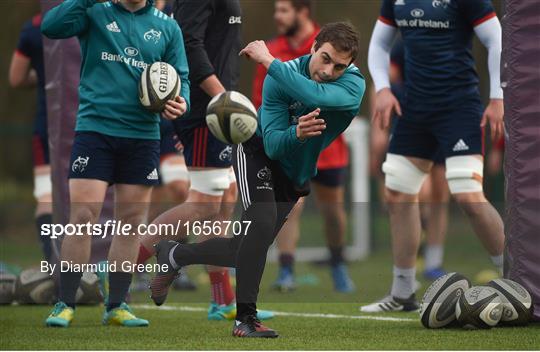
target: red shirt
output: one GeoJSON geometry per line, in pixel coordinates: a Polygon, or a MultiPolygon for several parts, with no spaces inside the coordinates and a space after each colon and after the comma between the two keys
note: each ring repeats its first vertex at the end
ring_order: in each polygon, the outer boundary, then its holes
{"type": "MultiPolygon", "coordinates": [[[[318,25],[313,34],[296,48],[291,46],[286,36],[282,35],[266,42],[269,52],[276,58],[282,61],[288,61],[309,54],[314,41],[319,31],[318,25]]],[[[349,160],[348,149],[342,134],[326,148],[320,154],[317,164],[317,169],[325,169],[342,168],[347,166],[349,160]]],[[[262,91],[264,80],[267,72],[263,65],[257,65],[252,90],[252,100],[257,110],[262,103],[262,91]]]]}

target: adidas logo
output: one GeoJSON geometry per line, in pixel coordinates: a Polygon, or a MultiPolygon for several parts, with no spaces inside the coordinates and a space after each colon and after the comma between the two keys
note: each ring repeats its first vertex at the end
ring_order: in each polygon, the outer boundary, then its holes
{"type": "Polygon", "coordinates": [[[113,22],[107,25],[106,26],[107,29],[112,32],[118,33],[122,32],[121,31],[116,22],[117,21],[113,21],[113,22]]]}
{"type": "Polygon", "coordinates": [[[461,139],[459,139],[459,140],[455,145],[452,150],[455,152],[460,151],[465,151],[469,150],[469,146],[461,139]]]}
{"type": "Polygon", "coordinates": [[[158,174],[157,169],[154,168],[152,172],[149,175],[148,173],[147,179],[150,180],[157,180],[158,178],[158,174]]]}
{"type": "Polygon", "coordinates": [[[403,0],[396,0],[395,4],[393,5],[405,5],[405,1],[403,0]]]}

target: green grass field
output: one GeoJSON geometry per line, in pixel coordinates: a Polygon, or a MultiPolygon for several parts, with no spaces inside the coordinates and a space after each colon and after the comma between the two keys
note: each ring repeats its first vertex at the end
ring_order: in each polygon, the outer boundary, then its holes
{"type": "MultiPolygon", "coordinates": [[[[401,313],[370,315],[359,313],[359,306],[381,297],[388,291],[391,279],[391,267],[386,217],[373,217],[373,226],[376,230],[373,240],[375,249],[369,260],[350,263],[351,275],[357,286],[357,292],[353,294],[339,294],[333,291],[329,270],[325,267],[315,266],[308,263],[297,263],[297,279],[301,284],[295,292],[286,294],[271,291],[270,287],[277,273],[277,265],[271,262],[267,265],[260,292],[260,308],[273,310],[280,313],[267,324],[280,332],[280,338],[269,340],[245,340],[231,337],[232,322],[211,322],[206,319],[206,310],[210,295],[207,276],[201,267],[190,267],[189,274],[199,286],[196,292],[173,292],[163,309],[157,309],[150,300],[147,293],[132,294],[132,306],[138,315],[150,320],[150,327],[135,329],[101,326],[102,307],[78,307],[73,325],[68,329],[46,329],[43,322],[51,308],[46,306],[0,306],[0,348],[22,350],[124,349],[139,350],[200,350],[209,349],[232,350],[369,350],[390,349],[423,350],[486,350],[531,350],[540,348],[540,324],[520,328],[496,328],[486,331],[468,331],[457,328],[452,329],[428,330],[421,326],[417,313],[401,313]]],[[[480,271],[491,268],[489,259],[467,225],[460,217],[451,220],[445,258],[445,267],[449,270],[461,272],[473,280],[480,271]]],[[[40,255],[38,247],[30,241],[31,235],[12,234],[2,238],[0,260],[24,266],[35,265],[40,255]]],[[[320,233],[314,233],[318,219],[306,217],[303,227],[304,241],[311,241],[309,236],[320,237],[320,233]]],[[[420,296],[429,284],[418,276],[422,284],[420,296]]]]}
{"type": "MultiPolygon", "coordinates": [[[[230,337],[231,322],[208,322],[203,312],[189,311],[137,309],[138,313],[151,321],[149,328],[130,329],[115,327],[104,327],[100,325],[101,309],[96,307],[79,307],[73,326],[68,329],[52,329],[42,326],[42,320],[48,312],[49,307],[2,307],[1,324],[2,337],[0,345],[1,349],[31,349],[93,350],[110,349],[146,350],[201,350],[208,349],[231,350],[318,350],[325,349],[336,350],[411,349],[416,350],[433,349],[437,350],[456,349],[470,350],[503,349],[521,350],[536,349],[540,346],[540,330],[538,326],[525,328],[498,328],[487,331],[441,330],[427,330],[420,325],[415,314],[392,314],[391,316],[411,321],[376,321],[357,318],[338,318],[277,316],[270,325],[282,334],[278,339],[249,340],[230,337]]],[[[264,307],[286,312],[332,313],[346,315],[358,315],[357,304],[319,304],[315,303],[297,304],[274,304],[266,304],[264,307]]],[[[188,305],[203,310],[204,305],[188,305]]],[[[178,303],[170,307],[181,307],[178,303]]]]}

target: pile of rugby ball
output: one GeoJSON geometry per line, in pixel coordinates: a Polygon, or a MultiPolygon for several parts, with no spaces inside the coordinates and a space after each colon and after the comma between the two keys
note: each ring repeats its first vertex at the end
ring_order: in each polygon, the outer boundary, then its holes
{"type": "MultiPolygon", "coordinates": [[[[46,305],[54,303],[57,299],[56,294],[57,290],[55,281],[47,272],[43,272],[37,267],[26,269],[18,274],[7,272],[0,272],[0,304],[5,305],[16,302],[20,305],[33,304],[44,304],[46,305]]],[[[80,285],[76,294],[76,303],[91,305],[100,303],[102,299],[99,289],[98,279],[95,273],[85,272],[82,276],[80,285]]]]}
{"type": "Polygon", "coordinates": [[[453,272],[443,276],[432,283],[423,296],[420,314],[421,323],[427,328],[438,328],[454,326],[461,326],[467,329],[487,329],[497,325],[505,325],[516,326],[525,325],[531,320],[533,307],[531,296],[523,286],[511,280],[505,279],[496,279],[491,281],[485,286],[472,286],[469,280],[461,274],[453,272]]]}

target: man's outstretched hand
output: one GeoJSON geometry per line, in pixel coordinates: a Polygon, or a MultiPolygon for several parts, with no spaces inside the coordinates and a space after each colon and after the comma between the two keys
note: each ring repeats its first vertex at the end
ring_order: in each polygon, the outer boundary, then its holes
{"type": "Polygon", "coordinates": [[[252,60],[263,65],[267,69],[274,60],[275,59],[270,53],[264,41],[258,40],[250,43],[243,49],[240,51],[239,55],[241,56],[243,55],[252,60]]]}

